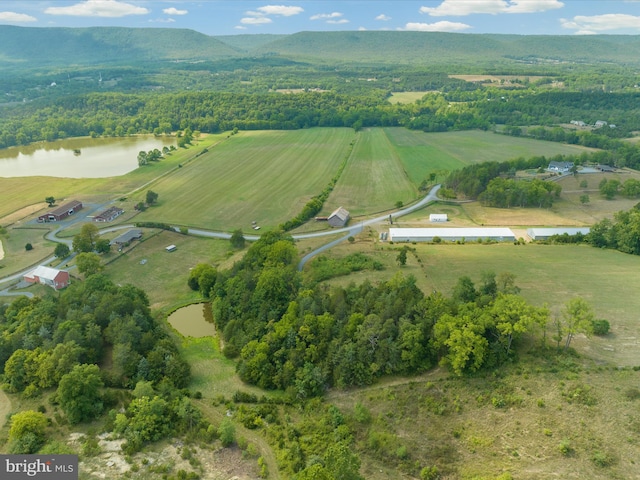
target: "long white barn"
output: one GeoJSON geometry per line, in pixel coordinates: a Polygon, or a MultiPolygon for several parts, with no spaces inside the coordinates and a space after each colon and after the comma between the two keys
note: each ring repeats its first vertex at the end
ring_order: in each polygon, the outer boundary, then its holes
{"type": "Polygon", "coordinates": [[[503,227],[497,227],[493,228],[489,227],[483,228],[480,227],[476,228],[389,228],[389,240],[395,242],[432,242],[435,237],[439,238],[443,241],[456,241],[460,240],[471,241],[476,241],[479,239],[488,239],[496,241],[515,241],[515,236],[511,229],[503,227]]]}

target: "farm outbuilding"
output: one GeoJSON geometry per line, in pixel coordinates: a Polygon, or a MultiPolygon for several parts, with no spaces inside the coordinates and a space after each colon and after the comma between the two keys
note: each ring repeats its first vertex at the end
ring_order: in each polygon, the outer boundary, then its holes
{"type": "Polygon", "coordinates": [[[60,221],[82,209],[83,205],[80,201],[74,200],[55,209],[47,212],[45,214],[38,216],[38,222],[42,223],[45,222],[49,222],[60,221]]]}
{"type": "Polygon", "coordinates": [[[342,207],[340,207],[335,210],[329,216],[327,220],[331,227],[344,227],[347,223],[350,217],[350,215],[348,211],[342,207]]]}
{"type": "Polygon", "coordinates": [[[461,240],[470,241],[477,241],[478,239],[498,241],[515,241],[515,234],[508,228],[500,227],[492,228],[488,227],[486,228],[389,228],[389,240],[395,242],[432,242],[434,238],[438,237],[443,241],[457,241],[461,240]]]}
{"type": "Polygon", "coordinates": [[[94,222],[111,222],[116,218],[124,213],[124,210],[118,207],[112,206],[94,217],[94,222]]]}
{"type": "Polygon", "coordinates": [[[429,220],[433,223],[436,222],[447,222],[448,218],[447,214],[430,214],[429,220]]]}
{"type": "Polygon", "coordinates": [[[49,286],[57,290],[64,288],[69,285],[70,281],[69,272],[41,265],[23,276],[24,280],[29,283],[38,283],[49,286]]]}
{"type": "Polygon", "coordinates": [[[111,241],[109,245],[116,245],[120,247],[125,246],[132,242],[134,240],[139,240],[142,236],[142,230],[138,229],[131,229],[126,232],[120,235],[111,241]]]}
{"type": "Polygon", "coordinates": [[[527,235],[533,240],[545,240],[555,235],[575,235],[579,233],[586,235],[590,232],[590,227],[557,227],[555,228],[531,228],[527,229],[527,235]]]}

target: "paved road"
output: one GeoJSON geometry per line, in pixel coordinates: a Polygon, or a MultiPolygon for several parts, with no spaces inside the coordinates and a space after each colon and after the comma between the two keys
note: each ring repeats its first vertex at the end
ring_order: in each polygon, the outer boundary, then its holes
{"type": "MultiPolygon", "coordinates": [[[[332,235],[339,233],[346,233],[343,237],[330,242],[305,255],[297,265],[300,271],[310,259],[355,235],[363,231],[364,227],[384,221],[390,218],[395,219],[417,210],[432,202],[437,201],[437,192],[442,185],[437,185],[422,199],[416,203],[391,214],[387,214],[361,221],[354,225],[347,227],[311,233],[293,235],[293,239],[300,239],[315,238],[332,235]]],[[[58,232],[86,219],[86,215],[75,217],[71,223],[66,222],[44,236],[48,239],[55,242],[64,243],[71,247],[73,240],[58,238],[58,232]]],[[[224,232],[219,232],[201,229],[191,229],[187,232],[192,235],[210,238],[230,239],[231,234],[224,232]]],[[[0,285],[20,279],[26,273],[33,269],[31,267],[15,274],[0,278],[0,285]]],[[[134,228],[133,223],[105,228],[98,231],[102,234],[127,229],[134,228]]],[[[33,296],[30,292],[11,292],[11,286],[0,291],[0,296],[22,295],[33,296]]],[[[255,241],[259,239],[259,235],[244,235],[245,239],[255,241]]],[[[46,264],[55,260],[54,255],[39,263],[46,264]]],[[[176,232],[180,231],[179,227],[175,227],[176,232]]],[[[64,263],[74,257],[70,256],[64,263]]]]}

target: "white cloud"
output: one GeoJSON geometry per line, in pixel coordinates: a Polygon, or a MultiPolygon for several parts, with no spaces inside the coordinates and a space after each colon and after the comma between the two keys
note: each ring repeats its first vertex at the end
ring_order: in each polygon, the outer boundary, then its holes
{"type": "Polygon", "coordinates": [[[4,12],[0,12],[0,21],[15,22],[21,22],[19,23],[28,22],[34,22],[38,20],[34,17],[26,14],[6,11],[4,12]]]}
{"type": "Polygon", "coordinates": [[[358,28],[358,31],[367,31],[367,28],[361,26],[361,27],[358,28]]]}
{"type": "Polygon", "coordinates": [[[575,16],[572,20],[560,19],[563,28],[576,30],[575,34],[594,34],[600,32],[616,30],[631,30],[640,33],[640,16],[636,16],[625,14],[602,14],[604,15],[586,16],[575,16]]]}
{"type": "Polygon", "coordinates": [[[153,20],[149,20],[150,23],[174,23],[175,21],[175,19],[171,18],[160,18],[153,20]]]}
{"type": "Polygon", "coordinates": [[[343,14],[339,12],[333,12],[329,14],[317,14],[310,17],[310,20],[334,19],[344,16],[343,15],[343,14]]]}
{"type": "Polygon", "coordinates": [[[241,24],[250,25],[258,25],[272,23],[271,19],[267,17],[245,17],[240,20],[241,24]]]}
{"type": "Polygon", "coordinates": [[[150,13],[149,9],[122,2],[115,0],[87,0],[87,1],[64,7],[47,7],[44,12],[51,15],[62,15],[92,17],[102,17],[117,18],[129,15],[142,15],[150,13]]]}
{"type": "Polygon", "coordinates": [[[248,28],[241,25],[237,25],[233,27],[235,28],[234,29],[241,30],[245,30],[248,28]]]}
{"type": "Polygon", "coordinates": [[[433,24],[412,22],[406,24],[401,30],[412,31],[435,32],[458,32],[472,28],[470,25],[462,23],[446,21],[440,21],[433,24]]]}
{"type": "Polygon", "coordinates": [[[420,7],[420,13],[427,14],[431,16],[463,16],[473,14],[527,13],[543,12],[564,7],[563,1],[558,0],[443,0],[441,4],[436,7],[420,7]]]}
{"type": "Polygon", "coordinates": [[[384,14],[381,14],[376,17],[375,16],[375,20],[382,21],[387,21],[391,20],[391,17],[384,14]]]}
{"type": "Polygon", "coordinates": [[[297,6],[273,5],[268,5],[266,6],[260,7],[256,10],[261,13],[259,14],[266,15],[291,16],[299,14],[305,10],[301,7],[297,6]]]}
{"type": "Polygon", "coordinates": [[[345,19],[339,19],[337,20],[327,20],[327,22],[325,23],[332,24],[344,24],[349,23],[349,20],[345,19]]]}
{"type": "Polygon", "coordinates": [[[184,15],[188,14],[188,10],[179,10],[174,7],[169,7],[171,8],[167,8],[163,9],[163,13],[167,14],[168,15],[184,15]]]}

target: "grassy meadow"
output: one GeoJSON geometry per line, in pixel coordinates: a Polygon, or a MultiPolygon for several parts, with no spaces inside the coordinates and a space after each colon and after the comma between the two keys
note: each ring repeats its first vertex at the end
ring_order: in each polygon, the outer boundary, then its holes
{"type": "Polygon", "coordinates": [[[263,227],[272,228],[298,214],[306,202],[314,195],[318,194],[329,182],[348,153],[354,135],[353,130],[344,128],[315,128],[295,131],[261,131],[241,132],[200,157],[189,165],[154,183],[152,188],[159,193],[159,205],[139,216],[137,220],[149,220],[230,231],[240,227],[249,230],[253,220],[263,227]]]}

